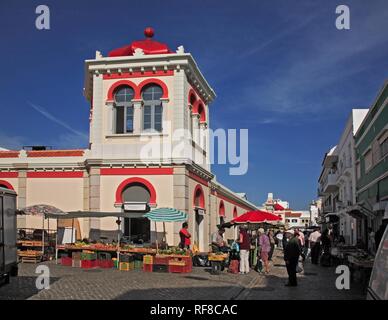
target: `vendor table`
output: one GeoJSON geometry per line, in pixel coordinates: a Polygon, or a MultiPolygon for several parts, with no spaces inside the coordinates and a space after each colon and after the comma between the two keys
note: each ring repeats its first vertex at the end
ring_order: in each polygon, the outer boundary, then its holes
{"type": "Polygon", "coordinates": [[[209,262],[210,260],[211,268],[212,268],[211,271],[212,274],[217,275],[222,271],[225,266],[227,260],[229,256],[227,255],[229,254],[217,254],[209,253],[208,258],[209,262]]]}

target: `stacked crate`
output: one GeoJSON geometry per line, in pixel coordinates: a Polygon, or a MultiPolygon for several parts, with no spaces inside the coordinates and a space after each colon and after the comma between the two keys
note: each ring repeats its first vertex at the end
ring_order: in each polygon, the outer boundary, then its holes
{"type": "Polygon", "coordinates": [[[88,268],[93,268],[97,267],[97,255],[95,252],[87,251],[83,251],[81,254],[81,268],[90,269],[88,268]]]}
{"type": "Polygon", "coordinates": [[[153,256],[151,255],[144,255],[143,260],[143,271],[146,272],[152,272],[153,270],[153,256]]]}
{"type": "Polygon", "coordinates": [[[107,253],[98,253],[98,256],[97,265],[102,268],[113,268],[114,266],[114,264],[111,258],[111,254],[107,253]]]}
{"type": "Polygon", "coordinates": [[[72,255],[72,267],[76,267],[80,268],[81,266],[81,252],[73,252],[72,255]]]}
{"type": "Polygon", "coordinates": [[[129,271],[134,270],[135,266],[134,259],[133,255],[127,254],[120,254],[120,257],[119,270],[124,271],[129,271]]]}

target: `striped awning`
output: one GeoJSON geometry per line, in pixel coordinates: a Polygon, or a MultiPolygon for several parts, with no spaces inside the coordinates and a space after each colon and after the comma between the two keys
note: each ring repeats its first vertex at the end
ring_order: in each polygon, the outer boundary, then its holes
{"type": "Polygon", "coordinates": [[[146,216],[149,220],[159,222],[179,222],[186,221],[187,219],[187,214],[183,212],[176,209],[170,208],[158,208],[151,211],[144,215],[145,218],[146,216]]]}

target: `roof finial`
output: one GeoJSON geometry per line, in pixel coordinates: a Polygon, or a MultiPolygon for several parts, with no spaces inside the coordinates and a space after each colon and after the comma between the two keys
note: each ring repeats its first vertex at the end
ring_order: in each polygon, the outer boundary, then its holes
{"type": "Polygon", "coordinates": [[[154,35],[154,29],[151,27],[146,27],[144,31],[145,36],[148,38],[152,38],[154,35]]]}

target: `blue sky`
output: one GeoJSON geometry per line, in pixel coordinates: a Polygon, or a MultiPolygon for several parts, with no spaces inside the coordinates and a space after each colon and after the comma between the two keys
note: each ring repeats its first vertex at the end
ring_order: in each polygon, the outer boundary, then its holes
{"type": "Polygon", "coordinates": [[[200,1],[179,0],[159,1],[126,1],[122,0],[100,1],[17,1],[1,0],[0,5],[0,23],[2,74],[0,78],[0,147],[19,148],[24,145],[41,144],[61,148],[85,147],[88,133],[88,105],[82,94],[84,75],[84,60],[94,57],[95,49],[104,53],[142,38],[144,26],[154,26],[156,40],[166,43],[173,49],[182,44],[193,55],[218,97],[211,107],[211,128],[249,128],[249,172],[243,176],[229,176],[228,167],[217,165],[212,168],[219,180],[235,191],[246,192],[251,201],[261,204],[269,191],[289,202],[294,209],[307,208],[308,203],[316,197],[317,180],[323,155],[337,141],[351,109],[370,106],[388,75],[388,2],[384,0],[363,1],[299,0],[226,1],[222,0],[200,1]],[[38,31],[35,27],[35,8],[40,4],[47,4],[51,10],[51,31],[38,31]],[[335,28],[335,7],[340,4],[349,5],[351,13],[351,30],[340,31],[335,28]]]}

